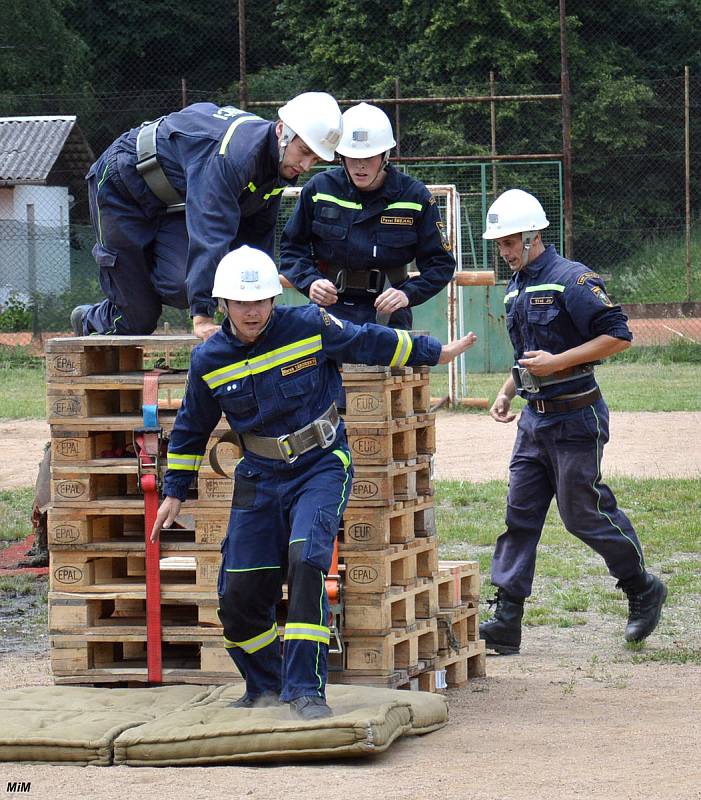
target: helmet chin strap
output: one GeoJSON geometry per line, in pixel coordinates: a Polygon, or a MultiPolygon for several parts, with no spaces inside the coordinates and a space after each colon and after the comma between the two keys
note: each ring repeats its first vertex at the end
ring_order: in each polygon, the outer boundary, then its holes
{"type": "Polygon", "coordinates": [[[538,232],[536,231],[531,231],[527,232],[522,232],[522,241],[523,247],[521,261],[521,266],[524,267],[528,265],[529,252],[533,245],[538,232]]]}
{"type": "Polygon", "coordinates": [[[290,127],[283,123],[282,132],[278,143],[279,163],[283,161],[286,148],[296,135],[296,134],[290,127]]]}

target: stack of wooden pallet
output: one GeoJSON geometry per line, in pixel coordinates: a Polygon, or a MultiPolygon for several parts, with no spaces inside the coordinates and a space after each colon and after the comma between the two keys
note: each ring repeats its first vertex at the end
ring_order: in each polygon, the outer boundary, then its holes
{"type": "MultiPolygon", "coordinates": [[[[57,683],[109,683],[146,680],[146,599],[143,497],[138,488],[138,468],[133,443],[133,431],[143,427],[142,398],[145,372],[160,354],[169,363],[179,360],[186,369],[190,350],[199,341],[191,336],[99,337],[54,339],[47,343],[48,418],[51,428],[52,466],[52,502],[49,514],[50,581],[49,618],[52,669],[57,683]]],[[[181,524],[161,536],[161,580],[163,681],[200,683],[238,680],[222,643],[216,592],[220,542],[226,531],[233,483],[203,468],[181,524]]],[[[186,379],[185,368],[160,375],[159,421],[166,437],[173,424],[186,379]]]]}
{"type": "Polygon", "coordinates": [[[343,581],[345,617],[343,635],[345,656],[341,681],[393,687],[407,686],[427,690],[462,685],[470,676],[484,675],[484,643],[478,640],[479,571],[476,562],[438,562],[432,466],[435,449],[435,414],[430,413],[429,368],[403,369],[344,365],[347,432],[356,472],[344,520],[340,553],[345,568],[343,581]]]}
{"type": "MultiPolygon", "coordinates": [[[[52,339],[47,345],[48,410],[52,452],[52,503],[49,513],[50,580],[49,611],[52,668],[57,683],[103,684],[147,681],[144,501],[138,487],[138,466],[132,442],[134,430],[143,427],[143,377],[161,355],[171,368],[159,376],[159,421],[167,438],[184,391],[189,353],[198,340],[191,336],[103,337],[52,339]]],[[[345,518],[341,544],[345,586],[344,655],[331,679],[375,685],[434,688],[462,684],[468,676],[484,674],[484,656],[477,639],[476,608],[480,580],[475,563],[438,564],[430,459],[435,448],[434,415],[429,413],[428,371],[354,371],[345,367],[349,441],[355,464],[355,477],[345,518]]],[[[163,682],[228,683],[240,680],[222,643],[222,632],[216,611],[220,544],[226,532],[233,484],[213,471],[206,457],[177,527],[161,532],[161,586],[163,682]]],[[[210,446],[226,428],[223,420],[211,438],[210,446]]],[[[233,447],[223,465],[233,472],[233,447]]]]}

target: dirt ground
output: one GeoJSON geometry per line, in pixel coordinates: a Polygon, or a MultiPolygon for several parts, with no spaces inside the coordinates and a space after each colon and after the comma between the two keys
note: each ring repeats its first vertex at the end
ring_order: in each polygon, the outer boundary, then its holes
{"type": "MultiPolygon", "coordinates": [[[[338,793],[360,798],[377,797],[387,800],[418,800],[425,798],[488,800],[553,800],[581,798],[608,800],[701,800],[701,665],[640,662],[622,645],[622,619],[591,615],[584,626],[572,628],[526,628],[521,656],[487,658],[487,678],[473,680],[463,689],[449,691],[451,723],[439,732],[400,740],[385,753],[366,760],[272,767],[158,768],[87,768],[0,764],[0,791],[4,791],[8,781],[31,781],[31,798],[110,800],[119,798],[203,800],[250,798],[294,800],[338,793]]],[[[605,455],[605,473],[660,477],[701,475],[700,414],[615,414],[611,415],[612,442],[605,455]]],[[[505,477],[516,425],[499,425],[485,416],[439,413],[436,477],[481,480],[505,477]]],[[[5,454],[0,467],[0,487],[31,485],[48,431],[43,422],[0,422],[5,454]]],[[[29,637],[24,652],[4,653],[0,638],[0,688],[51,683],[45,633],[29,637]]],[[[651,637],[642,654],[701,646],[701,605],[696,601],[694,615],[651,637]]],[[[14,638],[8,629],[0,630],[1,637],[14,638]]]]}

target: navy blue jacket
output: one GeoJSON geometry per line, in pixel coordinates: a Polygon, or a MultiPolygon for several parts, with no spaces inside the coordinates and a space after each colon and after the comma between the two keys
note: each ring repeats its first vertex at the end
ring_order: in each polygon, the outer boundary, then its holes
{"type": "MultiPolygon", "coordinates": [[[[614,305],[607,295],[604,283],[600,276],[582,264],[564,259],[551,244],[539,257],[514,274],[506,289],[505,301],[507,327],[514,350],[514,360],[520,359],[525,351],[543,350],[552,354],[558,354],[591,340],[603,334],[629,341],[633,338],[620,305],[614,305]]],[[[536,395],[521,389],[518,393],[523,397],[545,399],[566,393],[585,391],[597,385],[592,374],[569,381],[544,387],[536,395]]]]}
{"type": "MultiPolygon", "coordinates": [[[[261,436],[276,437],[293,432],[319,418],[338,396],[341,385],[338,362],[397,366],[436,365],[441,351],[441,342],[430,336],[412,337],[405,331],[372,324],[360,326],[337,319],[315,304],[299,307],[275,306],[269,324],[253,344],[243,344],[233,333],[227,319],[222,329],[192,351],[187,390],[172,431],[168,452],[168,468],[164,481],[164,495],[185,499],[188,487],[202,460],[209,437],[223,413],[232,429],[238,433],[250,432],[261,436]]],[[[292,465],[247,453],[246,459],[269,469],[274,465],[276,470],[305,468],[325,452],[316,448],[299,457],[292,465]]],[[[337,432],[337,440],[345,434],[342,421],[337,432]]]]}
{"type": "MultiPolygon", "coordinates": [[[[275,228],[283,188],[290,183],[279,177],[278,141],[275,132],[275,124],[233,107],[219,107],[210,103],[197,103],[166,116],[158,127],[156,144],[159,162],[171,184],[185,197],[185,211],[189,242],[187,265],[187,293],[192,315],[212,316],[216,308],[211,292],[217,264],[225,254],[243,244],[263,250],[273,257],[275,228]]],[[[136,170],[136,141],[140,128],[134,128],[117,139],[111,147],[122,184],[148,216],[156,217],[164,213],[165,205],[152,193],[136,170]]]]}
{"type": "Polygon", "coordinates": [[[319,267],[319,262],[353,270],[364,270],[405,266],[415,259],[420,275],[397,285],[407,294],[411,306],[421,304],[439,292],[453,277],[455,261],[444,233],[439,211],[433,197],[423,183],[388,165],[386,181],[378,192],[360,193],[348,179],[343,168],[332,169],[317,174],[303,187],[300,198],[283,232],[281,243],[281,271],[298,290],[308,295],[311,282],[321,278],[334,279],[335,273],[325,274],[319,267]]]}

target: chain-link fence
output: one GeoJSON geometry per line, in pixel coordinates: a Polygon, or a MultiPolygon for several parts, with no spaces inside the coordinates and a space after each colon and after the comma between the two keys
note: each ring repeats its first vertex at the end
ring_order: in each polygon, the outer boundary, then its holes
{"type": "MultiPolygon", "coordinates": [[[[277,105],[300,91],[323,88],[342,100],[376,99],[388,113],[396,129],[398,165],[426,183],[454,184],[460,193],[463,269],[494,267],[500,280],[507,277],[492,248],[481,241],[484,214],[495,193],[517,185],[539,196],[552,223],[547,236],[562,252],[569,243],[565,237],[567,176],[563,169],[560,6],[556,0],[529,0],[518,5],[418,0],[406,5],[374,0],[261,0],[257,4],[216,0],[97,3],[87,0],[64,3],[18,0],[8,7],[0,43],[0,116],[73,114],[95,156],[128,127],[200,100],[242,105],[273,119],[277,105]]],[[[569,0],[565,13],[571,96],[572,255],[607,277],[610,294],[628,308],[639,343],[656,344],[678,341],[701,343],[701,202],[697,162],[701,147],[701,53],[696,46],[701,29],[701,10],[692,3],[662,0],[569,0]]],[[[85,193],[79,186],[83,160],[67,161],[35,183],[0,181],[0,329],[62,330],[74,304],[100,298],[85,193]]],[[[165,316],[175,324],[187,324],[183,315],[165,316]]]]}

